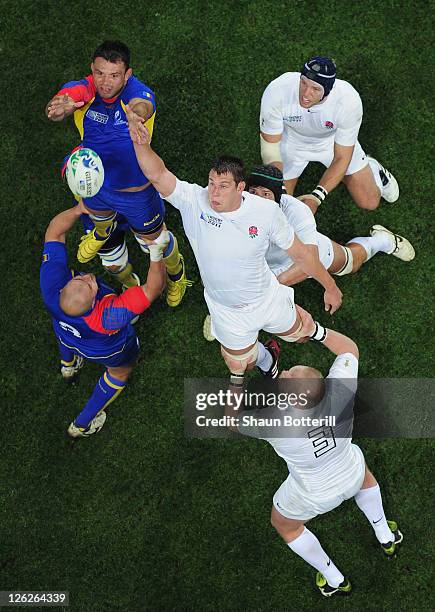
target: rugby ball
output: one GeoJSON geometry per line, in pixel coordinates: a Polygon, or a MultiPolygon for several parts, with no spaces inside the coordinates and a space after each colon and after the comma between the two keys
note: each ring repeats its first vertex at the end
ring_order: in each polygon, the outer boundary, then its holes
{"type": "Polygon", "coordinates": [[[73,194],[79,197],[86,198],[92,198],[98,193],[102,186],[104,181],[104,168],[101,159],[97,153],[91,149],[87,148],[80,148],[72,153],[67,163],[66,170],[66,177],[68,185],[73,194]]]}

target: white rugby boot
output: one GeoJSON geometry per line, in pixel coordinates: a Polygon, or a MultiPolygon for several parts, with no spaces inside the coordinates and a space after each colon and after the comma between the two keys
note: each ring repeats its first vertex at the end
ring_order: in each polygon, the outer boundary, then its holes
{"type": "Polygon", "coordinates": [[[107,417],[107,416],[104,410],[97,415],[85,429],[77,427],[73,421],[68,428],[68,433],[71,437],[75,438],[84,437],[88,437],[99,432],[103,427],[107,417]]]}
{"type": "Polygon", "coordinates": [[[414,259],[415,255],[415,251],[411,243],[404,237],[394,233],[381,225],[374,225],[370,231],[370,235],[373,236],[379,233],[387,234],[391,239],[392,246],[391,250],[386,253],[392,255],[404,261],[410,261],[414,259]]]}
{"type": "Polygon", "coordinates": [[[208,314],[205,319],[203,325],[203,335],[206,340],[210,342],[214,341],[216,339],[212,333],[211,328],[211,318],[210,314],[208,314]]]}
{"type": "Polygon", "coordinates": [[[382,166],[379,161],[368,155],[367,154],[367,159],[377,163],[379,175],[382,183],[381,197],[388,202],[392,203],[398,200],[400,192],[398,183],[394,176],[386,168],[382,166]]]}

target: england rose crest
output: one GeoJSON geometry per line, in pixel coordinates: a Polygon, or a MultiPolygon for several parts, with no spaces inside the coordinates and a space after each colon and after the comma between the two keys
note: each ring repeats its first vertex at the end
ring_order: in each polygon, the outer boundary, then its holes
{"type": "Polygon", "coordinates": [[[254,238],[258,236],[258,228],[255,226],[250,226],[249,229],[249,234],[250,238],[254,238]]]}

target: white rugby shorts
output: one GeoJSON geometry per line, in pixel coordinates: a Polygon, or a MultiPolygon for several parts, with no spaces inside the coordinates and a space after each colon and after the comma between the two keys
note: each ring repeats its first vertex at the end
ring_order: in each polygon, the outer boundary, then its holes
{"type": "Polygon", "coordinates": [[[230,349],[237,350],[243,349],[255,343],[261,330],[277,335],[287,331],[293,326],[296,320],[296,309],[294,301],[294,293],[293,288],[278,284],[274,284],[271,290],[267,293],[262,301],[239,308],[225,306],[214,301],[204,292],[205,299],[211,316],[211,330],[216,339],[224,346],[230,349]]]}
{"type": "Polygon", "coordinates": [[[352,479],[343,482],[343,488],[336,494],[326,499],[321,499],[312,495],[307,495],[295,481],[290,473],[287,478],[281,485],[275,493],[273,499],[273,504],[276,510],[286,518],[304,521],[310,520],[320,514],[326,513],[339,506],[342,502],[355,496],[360,489],[363,483],[365,474],[365,460],[362,452],[356,444],[351,445],[358,463],[358,469],[356,470],[352,479]]]}
{"type": "MultiPolygon", "coordinates": [[[[300,176],[310,161],[314,161],[322,163],[326,168],[331,165],[334,155],[334,141],[331,139],[331,145],[326,149],[319,148],[318,150],[303,148],[297,148],[294,142],[281,141],[281,152],[283,163],[283,172],[284,180],[294,179],[300,176]]],[[[364,168],[368,163],[367,157],[358,140],[355,145],[351,160],[345,174],[350,175],[355,173],[364,168]]]]}
{"type": "MultiPolygon", "coordinates": [[[[317,231],[317,243],[320,261],[327,270],[331,266],[334,259],[334,255],[333,246],[331,239],[325,235],[324,235],[317,231]]],[[[276,277],[280,276],[279,275],[289,269],[295,264],[292,263],[289,267],[287,263],[283,263],[282,265],[275,265],[269,266],[276,277]]],[[[284,260],[289,258],[283,257],[283,261],[284,260]]]]}

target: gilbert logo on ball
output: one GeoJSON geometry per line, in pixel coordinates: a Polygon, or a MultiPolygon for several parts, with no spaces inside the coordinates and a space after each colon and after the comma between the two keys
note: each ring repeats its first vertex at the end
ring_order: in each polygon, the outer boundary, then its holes
{"type": "Polygon", "coordinates": [[[93,197],[98,193],[102,186],[104,181],[104,168],[101,160],[97,153],[91,149],[87,148],[80,148],[73,152],[67,163],[66,170],[66,176],[69,187],[73,194],[79,197],[89,198],[93,197]]]}

